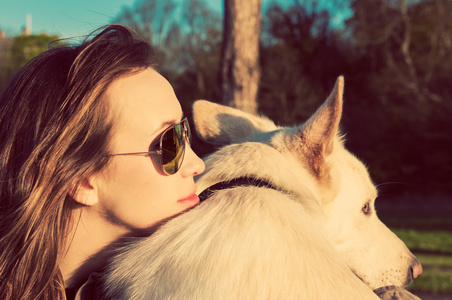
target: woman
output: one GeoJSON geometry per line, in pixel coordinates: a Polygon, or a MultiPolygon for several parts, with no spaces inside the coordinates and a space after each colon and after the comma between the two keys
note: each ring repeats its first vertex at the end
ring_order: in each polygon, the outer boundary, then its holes
{"type": "Polygon", "coordinates": [[[169,83],[152,68],[152,51],[148,44],[135,38],[127,28],[112,24],[77,46],[55,47],[33,59],[17,74],[0,98],[0,299],[65,299],[65,288],[78,288],[103,262],[95,258],[117,240],[150,229],[161,221],[198,204],[193,177],[204,170],[204,164],[189,147],[189,127],[183,117],[180,105],[169,83]]]}

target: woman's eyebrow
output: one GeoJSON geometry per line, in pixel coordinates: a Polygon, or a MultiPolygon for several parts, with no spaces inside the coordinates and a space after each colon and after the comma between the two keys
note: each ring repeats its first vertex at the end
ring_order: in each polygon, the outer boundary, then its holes
{"type": "Polygon", "coordinates": [[[182,112],[181,118],[179,120],[175,119],[171,121],[167,121],[163,123],[162,124],[161,129],[166,129],[166,128],[174,125],[180,122],[184,118],[184,114],[182,112]]]}
{"type": "Polygon", "coordinates": [[[151,135],[151,137],[153,137],[157,135],[163,131],[167,128],[174,125],[178,123],[184,118],[184,114],[182,113],[180,120],[176,120],[176,119],[169,121],[163,122],[159,128],[154,131],[151,135]]]}

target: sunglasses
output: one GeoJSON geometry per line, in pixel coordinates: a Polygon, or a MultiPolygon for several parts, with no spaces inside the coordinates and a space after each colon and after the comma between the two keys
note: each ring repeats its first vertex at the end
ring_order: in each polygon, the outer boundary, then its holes
{"type": "Polygon", "coordinates": [[[147,156],[153,154],[158,154],[160,158],[160,166],[162,171],[167,175],[172,175],[178,172],[182,164],[185,154],[186,142],[187,140],[190,145],[191,135],[189,124],[187,118],[183,118],[179,123],[175,124],[168,128],[161,134],[159,142],[159,150],[151,150],[156,143],[152,141],[148,152],[122,153],[107,155],[110,156],[124,156],[135,155],[140,156],[142,155],[147,156]]]}

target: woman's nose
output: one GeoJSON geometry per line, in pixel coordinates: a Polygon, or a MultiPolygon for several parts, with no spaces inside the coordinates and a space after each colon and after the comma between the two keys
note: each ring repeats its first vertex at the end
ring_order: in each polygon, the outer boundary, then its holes
{"type": "Polygon", "coordinates": [[[185,158],[181,169],[183,178],[184,177],[195,176],[201,174],[205,169],[205,165],[203,160],[197,156],[187,142],[186,154],[185,152],[185,158]]]}

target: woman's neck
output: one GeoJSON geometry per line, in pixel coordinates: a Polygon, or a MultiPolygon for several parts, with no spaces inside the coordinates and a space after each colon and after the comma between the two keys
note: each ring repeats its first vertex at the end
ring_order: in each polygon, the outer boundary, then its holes
{"type": "Polygon", "coordinates": [[[63,255],[59,267],[63,276],[66,288],[77,288],[86,281],[90,274],[101,269],[109,255],[111,249],[119,239],[127,234],[128,230],[112,223],[98,211],[96,206],[84,206],[74,210],[73,215],[74,225],[73,223],[72,230],[68,236],[66,251],[63,255]]]}

